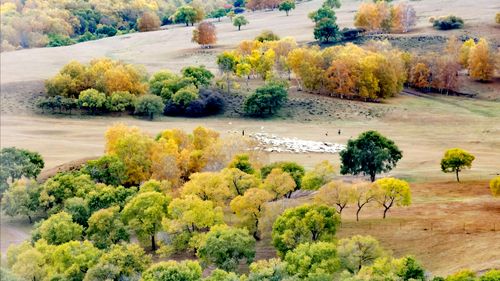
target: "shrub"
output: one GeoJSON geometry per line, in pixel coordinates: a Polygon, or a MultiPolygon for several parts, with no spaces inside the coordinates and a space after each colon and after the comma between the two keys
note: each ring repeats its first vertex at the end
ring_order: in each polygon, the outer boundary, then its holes
{"type": "Polygon", "coordinates": [[[255,93],[246,98],[244,102],[243,109],[246,114],[254,116],[269,116],[275,114],[282,106],[286,102],[288,94],[287,90],[284,84],[280,83],[272,82],[256,89],[255,93]]]}
{"type": "Polygon", "coordinates": [[[172,102],[180,106],[185,107],[198,98],[198,90],[193,86],[189,86],[181,89],[175,93],[172,97],[172,102]]]}
{"type": "Polygon", "coordinates": [[[97,112],[105,107],[106,101],[106,95],[94,89],[87,89],[89,90],[82,91],[79,96],[78,101],[79,105],[83,108],[89,110],[92,114],[96,114],[97,112]]]}
{"type": "Polygon", "coordinates": [[[464,23],[463,19],[459,17],[452,15],[448,15],[450,16],[440,17],[432,21],[434,29],[443,30],[459,29],[463,27],[464,23]]]}
{"type": "Polygon", "coordinates": [[[184,77],[189,78],[193,78],[194,80],[195,85],[199,88],[205,86],[205,87],[210,85],[211,81],[214,77],[214,75],[202,65],[198,67],[194,66],[189,66],[182,69],[182,73],[184,77]]]}
{"type": "Polygon", "coordinates": [[[154,116],[154,115],[163,113],[164,105],[162,98],[158,96],[154,95],[147,94],[140,97],[136,100],[135,107],[135,113],[140,115],[149,116],[150,120],[153,120],[154,116]]]}
{"type": "Polygon", "coordinates": [[[255,37],[255,41],[256,40],[260,42],[271,41],[276,41],[280,40],[280,37],[271,31],[269,30],[263,30],[259,35],[255,37]]]}
{"type": "Polygon", "coordinates": [[[96,30],[96,34],[100,35],[104,35],[109,37],[113,36],[117,34],[117,29],[112,26],[104,25],[100,25],[96,30]]]}

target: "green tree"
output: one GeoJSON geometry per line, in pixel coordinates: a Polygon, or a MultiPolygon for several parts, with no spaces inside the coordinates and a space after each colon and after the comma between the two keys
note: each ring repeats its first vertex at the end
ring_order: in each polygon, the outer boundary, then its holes
{"type": "Polygon", "coordinates": [[[242,15],[238,15],[233,18],[233,25],[239,28],[237,29],[240,30],[241,30],[241,26],[246,25],[250,22],[242,15]]]}
{"type": "Polygon", "coordinates": [[[341,33],[337,24],[336,23],[335,19],[327,18],[325,18],[316,23],[316,25],[314,29],[314,38],[318,40],[321,43],[326,43],[339,41],[342,37],[342,33],[341,33]]]}
{"type": "Polygon", "coordinates": [[[239,264],[240,260],[245,259],[248,264],[252,262],[255,256],[255,239],[249,234],[247,230],[243,229],[229,227],[225,225],[219,225],[217,226],[213,226],[206,236],[198,249],[197,255],[204,263],[208,265],[212,264],[224,270],[231,271],[235,271],[239,264]]]}
{"type": "Polygon", "coordinates": [[[280,11],[285,11],[286,15],[288,16],[290,11],[293,9],[295,9],[295,0],[287,0],[282,2],[281,2],[278,7],[280,11]]]}
{"type": "Polygon", "coordinates": [[[313,12],[312,12],[308,15],[311,20],[316,23],[317,23],[324,19],[331,19],[336,20],[335,12],[329,7],[322,6],[321,8],[313,12]]]}
{"type": "Polygon", "coordinates": [[[49,273],[48,278],[43,280],[83,280],[84,277],[88,269],[95,265],[102,254],[100,250],[93,246],[91,242],[87,241],[70,241],[56,247],[52,250],[47,249],[44,245],[34,246],[41,251],[47,251],[46,255],[49,256],[50,264],[46,269],[49,273]]]}
{"type": "Polygon", "coordinates": [[[64,202],[64,207],[63,211],[64,211],[71,215],[74,222],[84,227],[85,227],[89,226],[87,222],[90,216],[90,212],[87,203],[83,198],[77,197],[71,197],[73,198],[66,199],[64,202]]]}
{"type": "Polygon", "coordinates": [[[345,149],[340,152],[341,162],[341,174],[351,174],[356,175],[362,173],[370,176],[371,182],[375,181],[376,174],[389,171],[395,167],[397,162],[402,158],[402,153],[392,140],[386,138],[376,131],[368,131],[359,135],[357,139],[348,141],[346,149],[345,149]]]}
{"type": "Polygon", "coordinates": [[[447,281],[473,281],[477,280],[476,277],[476,273],[468,269],[463,269],[451,275],[447,276],[448,277],[444,280],[447,281]]]}
{"type": "Polygon", "coordinates": [[[22,215],[28,217],[30,223],[32,223],[32,216],[38,212],[41,208],[39,199],[40,195],[41,187],[34,180],[28,181],[20,180],[15,182],[10,186],[3,196],[2,207],[6,215],[13,216],[22,215]]]}
{"type": "Polygon", "coordinates": [[[89,208],[90,212],[93,213],[101,209],[105,209],[114,206],[119,206],[121,210],[129,200],[131,198],[137,193],[137,188],[135,187],[126,188],[122,186],[113,186],[101,184],[97,184],[94,189],[90,191],[85,195],[85,199],[89,208]]]}
{"type": "Polygon", "coordinates": [[[466,168],[470,169],[475,158],[472,154],[462,149],[458,148],[453,148],[446,151],[441,161],[441,170],[445,173],[450,173],[454,172],[456,175],[457,182],[459,182],[459,172],[466,168]]]}
{"type": "Polygon", "coordinates": [[[489,184],[489,185],[491,192],[493,195],[494,196],[500,196],[500,176],[498,176],[489,181],[491,182],[489,184]]]}
{"type": "Polygon", "coordinates": [[[397,274],[404,280],[415,280],[424,281],[426,280],[425,271],[425,270],[415,258],[411,256],[407,256],[402,259],[402,267],[397,274]]]}
{"type": "Polygon", "coordinates": [[[337,246],[338,254],[342,268],[346,269],[351,273],[355,274],[364,266],[368,266],[372,264],[377,258],[381,257],[385,254],[382,248],[377,240],[371,236],[367,236],[355,235],[350,238],[340,239],[337,246]]]}
{"type": "Polygon", "coordinates": [[[267,83],[267,84],[256,89],[256,91],[245,99],[243,106],[245,113],[250,115],[257,116],[270,116],[275,114],[284,104],[287,100],[288,96],[288,92],[286,88],[283,84],[279,83],[267,83]]]}
{"type": "Polygon", "coordinates": [[[125,166],[121,160],[117,156],[113,155],[105,155],[96,160],[89,160],[83,168],[82,171],[90,176],[94,181],[108,185],[118,186],[126,181],[126,170],[125,166]]]}
{"type": "Polygon", "coordinates": [[[329,242],[324,242],[308,243],[308,242],[299,245],[294,249],[287,252],[284,260],[286,263],[287,272],[291,275],[297,277],[301,280],[333,280],[333,274],[340,269],[340,264],[335,243],[329,242]]]}
{"type": "Polygon", "coordinates": [[[36,179],[40,172],[44,167],[44,163],[43,159],[39,153],[23,149],[18,149],[14,147],[8,147],[2,149],[0,152],[0,201],[3,192],[8,188],[8,184],[13,182],[23,177],[36,179]]]}
{"type": "Polygon", "coordinates": [[[217,9],[211,13],[210,14],[209,16],[213,18],[217,18],[220,23],[221,18],[227,15],[227,13],[226,9],[222,8],[218,8],[220,9],[217,9]]]}
{"type": "Polygon", "coordinates": [[[323,7],[328,7],[333,9],[334,8],[339,8],[341,7],[341,3],[340,0],[325,0],[323,4],[323,7]]]}
{"type": "Polygon", "coordinates": [[[50,244],[59,245],[67,242],[73,240],[80,240],[82,236],[83,227],[78,224],[74,223],[71,215],[65,212],[61,212],[51,216],[46,220],[39,225],[37,230],[40,235],[40,239],[44,239],[50,244]]]}
{"type": "Polygon", "coordinates": [[[198,88],[210,86],[211,82],[211,81],[214,77],[214,75],[202,65],[198,67],[194,66],[189,66],[182,69],[182,73],[184,77],[190,77],[194,79],[195,83],[195,84],[198,88]]]}
{"type": "Polygon", "coordinates": [[[141,193],[131,199],[125,206],[122,212],[124,222],[133,230],[134,230],[138,237],[145,240],[149,236],[151,240],[151,247],[154,252],[157,248],[155,238],[156,234],[161,228],[161,221],[166,217],[168,210],[168,205],[171,200],[171,198],[157,192],[144,192],[146,193],[141,193]]]}
{"type": "Polygon", "coordinates": [[[202,274],[202,270],[197,261],[186,261],[179,262],[173,261],[169,261],[157,263],[153,265],[142,274],[142,281],[159,281],[157,280],[166,281],[200,281],[202,274]]]}
{"type": "Polygon", "coordinates": [[[245,173],[249,174],[253,174],[255,173],[255,169],[253,167],[248,154],[239,154],[234,156],[233,160],[228,164],[228,168],[235,168],[240,170],[245,173]]]}
{"type": "Polygon", "coordinates": [[[129,234],[127,228],[123,223],[119,211],[120,209],[117,205],[106,209],[102,209],[92,214],[88,221],[88,228],[86,232],[88,239],[92,241],[97,248],[104,249],[123,241],[129,242],[129,234]]]}
{"type": "Polygon", "coordinates": [[[197,20],[198,13],[197,12],[193,7],[188,5],[184,5],[184,6],[179,7],[171,18],[174,22],[181,23],[185,23],[187,27],[189,24],[194,25],[194,24],[197,20]]]}
{"type": "Polygon", "coordinates": [[[405,181],[394,178],[382,178],[374,182],[374,187],[375,199],[380,205],[384,207],[383,218],[386,219],[386,214],[389,209],[394,206],[407,206],[411,204],[411,193],[409,184],[405,181]]]}
{"type": "Polygon", "coordinates": [[[335,234],[340,223],[340,218],[335,209],[324,205],[306,205],[308,204],[285,210],[276,220],[273,225],[272,234],[273,244],[277,250],[280,256],[284,256],[289,251],[293,249],[299,244],[307,242],[324,241],[333,241],[335,234]]]}
{"type": "Polygon", "coordinates": [[[88,89],[81,92],[78,98],[79,106],[88,110],[93,114],[95,114],[100,110],[104,109],[106,105],[107,100],[105,94],[94,89],[88,89]]]}
{"type": "MultiPolygon", "coordinates": [[[[500,270],[491,269],[479,278],[479,281],[491,281],[500,280],[500,270]]],[[[498,22],[500,23],[500,16],[497,16],[497,18],[499,18],[498,22]]],[[[500,13],[497,13],[497,15],[500,15],[500,13]]]]}
{"type": "Polygon", "coordinates": [[[149,83],[150,92],[155,95],[160,96],[161,96],[161,92],[168,82],[179,79],[177,75],[168,70],[162,70],[153,74],[148,83],[149,83]]]}
{"type": "Polygon", "coordinates": [[[209,277],[203,279],[203,281],[240,281],[240,279],[237,274],[233,272],[228,272],[220,269],[216,269],[212,271],[209,277]]]}
{"type": "Polygon", "coordinates": [[[131,110],[133,108],[136,101],[136,96],[132,94],[127,91],[116,91],[118,92],[114,92],[107,98],[107,102],[106,107],[109,111],[122,112],[127,110],[131,110]]]}
{"type": "Polygon", "coordinates": [[[176,92],[172,97],[172,101],[176,104],[180,106],[185,108],[186,107],[193,101],[198,99],[199,97],[199,93],[198,89],[194,86],[191,85],[183,88],[176,92]]]}
{"type": "Polygon", "coordinates": [[[145,254],[144,250],[138,244],[124,244],[122,245],[112,245],[109,251],[103,254],[95,265],[90,268],[85,276],[84,281],[105,280],[137,280],[141,273],[147,269],[151,263],[151,257],[145,254]]]}
{"type": "Polygon", "coordinates": [[[248,229],[256,240],[260,240],[259,229],[259,221],[262,216],[264,209],[266,203],[273,199],[273,194],[263,189],[255,188],[251,188],[246,191],[244,195],[240,195],[236,197],[231,201],[230,206],[231,210],[241,219],[241,225],[248,229]]]}
{"type": "Polygon", "coordinates": [[[143,95],[143,96],[138,97],[135,103],[135,114],[137,114],[147,116],[152,120],[153,120],[154,116],[162,114],[165,106],[161,97],[154,95],[143,95]]]}

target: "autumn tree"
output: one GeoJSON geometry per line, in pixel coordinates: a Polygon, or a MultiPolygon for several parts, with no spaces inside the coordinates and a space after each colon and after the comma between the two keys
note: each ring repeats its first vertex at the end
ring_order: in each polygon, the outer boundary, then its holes
{"type": "Polygon", "coordinates": [[[122,241],[128,242],[130,236],[126,227],[122,221],[119,211],[121,209],[117,206],[116,206],[105,209],[100,209],[91,215],[88,221],[88,229],[86,230],[86,234],[89,240],[93,241],[94,245],[98,248],[103,249],[107,248],[122,241]]]}
{"type": "Polygon", "coordinates": [[[315,165],[314,169],[305,173],[304,177],[302,179],[302,188],[310,190],[316,190],[329,182],[333,180],[334,174],[334,170],[333,166],[329,161],[325,160],[315,165]]]}
{"type": "Polygon", "coordinates": [[[231,83],[231,75],[236,72],[236,67],[240,60],[238,56],[234,52],[230,52],[226,51],[217,56],[217,64],[220,70],[224,75],[226,79],[227,85],[227,89],[228,93],[230,93],[231,83]]]}
{"type": "Polygon", "coordinates": [[[335,209],[324,205],[306,205],[308,204],[285,210],[276,220],[273,225],[272,232],[272,236],[273,244],[277,250],[279,255],[283,256],[289,251],[295,248],[298,244],[306,242],[323,241],[332,241],[340,222],[340,218],[335,209]]]}
{"type": "Polygon", "coordinates": [[[334,273],[340,269],[340,264],[335,243],[319,241],[314,243],[308,242],[299,245],[295,248],[286,253],[284,260],[286,263],[286,269],[289,274],[298,278],[301,280],[332,280],[334,273]]]}
{"type": "Polygon", "coordinates": [[[190,180],[183,185],[181,189],[181,194],[184,196],[190,195],[194,195],[198,197],[203,200],[208,200],[213,201],[215,205],[222,206],[225,200],[229,198],[231,194],[228,183],[224,178],[222,174],[218,173],[210,172],[204,172],[202,173],[195,173],[190,176],[190,180]]]}
{"type": "Polygon", "coordinates": [[[238,30],[241,30],[241,26],[247,25],[250,22],[242,15],[238,15],[233,18],[233,25],[236,27],[238,27],[238,30]]]}
{"type": "Polygon", "coordinates": [[[286,269],[286,263],[276,258],[266,260],[260,260],[253,262],[249,267],[248,281],[273,280],[286,280],[287,277],[289,277],[288,273],[286,269]]]}
{"type": "Polygon", "coordinates": [[[417,19],[415,9],[410,5],[406,3],[399,3],[391,8],[391,12],[392,22],[391,31],[396,32],[406,33],[407,32],[416,25],[417,19]]]}
{"type": "Polygon", "coordinates": [[[124,208],[122,212],[124,222],[130,226],[132,230],[134,230],[138,237],[144,240],[149,236],[151,240],[151,247],[154,252],[157,248],[155,238],[156,234],[161,228],[161,223],[164,217],[166,217],[168,210],[168,205],[171,200],[169,197],[157,192],[144,192],[146,193],[141,193],[131,199],[124,208]]]}
{"type": "Polygon", "coordinates": [[[19,180],[12,184],[2,196],[2,208],[6,215],[11,216],[15,216],[20,215],[28,217],[30,223],[32,223],[32,217],[41,209],[39,200],[41,188],[35,181],[19,180]]]}
{"type": "Polygon", "coordinates": [[[469,66],[470,51],[474,48],[476,44],[474,40],[475,39],[469,39],[463,43],[459,50],[459,61],[461,65],[465,68],[468,68],[469,66]]]}
{"type": "Polygon", "coordinates": [[[198,43],[203,48],[207,47],[208,49],[212,45],[216,43],[217,39],[216,34],[216,30],[215,25],[209,22],[203,22],[199,24],[197,28],[193,30],[193,32],[192,41],[198,43]]]}
{"type": "Polygon", "coordinates": [[[155,281],[159,280],[168,281],[197,281],[201,279],[202,273],[202,269],[197,261],[190,261],[190,260],[179,262],[171,260],[173,261],[167,261],[161,262],[154,264],[143,273],[141,280],[146,281],[155,281]]]}
{"type": "Polygon", "coordinates": [[[494,195],[492,196],[500,196],[500,176],[498,176],[490,180],[489,186],[492,194],[494,195]]]}
{"type": "Polygon", "coordinates": [[[293,9],[295,9],[295,0],[286,0],[282,2],[281,2],[278,7],[280,11],[285,11],[286,15],[288,16],[290,11],[293,9]]]}
{"type": "Polygon", "coordinates": [[[156,13],[148,11],[147,11],[142,14],[142,15],[137,21],[137,28],[142,32],[152,31],[160,29],[161,23],[160,19],[156,13]]]}
{"type": "Polygon", "coordinates": [[[280,198],[288,195],[292,193],[296,188],[296,184],[292,177],[286,172],[279,168],[274,168],[266,177],[262,184],[262,188],[270,192],[273,196],[273,200],[276,200],[280,198]]]}
{"type": "Polygon", "coordinates": [[[340,181],[332,181],[320,188],[314,198],[315,202],[331,206],[335,205],[339,214],[342,215],[342,211],[346,208],[348,204],[353,202],[354,196],[352,187],[348,184],[340,181]]]}
{"type": "Polygon", "coordinates": [[[34,233],[40,235],[37,238],[46,240],[49,244],[58,245],[65,243],[72,240],[80,240],[82,236],[83,227],[73,222],[71,215],[65,212],[61,212],[51,216],[46,220],[41,222],[38,226],[34,233]]]}
{"type": "Polygon", "coordinates": [[[384,208],[383,217],[385,220],[387,211],[394,206],[407,206],[411,204],[411,193],[409,184],[406,181],[394,178],[382,178],[374,182],[374,186],[375,200],[384,208]]]}
{"type": "Polygon", "coordinates": [[[409,78],[409,83],[413,86],[420,89],[424,89],[429,87],[430,85],[431,70],[429,68],[425,63],[421,62],[419,62],[412,67],[411,70],[409,78]]]}
{"type": "Polygon", "coordinates": [[[475,158],[472,154],[462,149],[458,148],[453,148],[446,151],[441,161],[441,170],[445,173],[455,173],[456,175],[457,182],[459,182],[459,172],[466,168],[470,169],[475,158]]]}
{"type": "Polygon", "coordinates": [[[221,172],[227,182],[232,194],[234,194],[234,196],[243,195],[248,189],[253,188],[259,187],[260,183],[260,179],[252,174],[248,174],[236,168],[227,168],[221,171],[221,172]]]}
{"type": "Polygon", "coordinates": [[[385,253],[380,244],[375,238],[368,236],[355,235],[349,238],[340,239],[337,246],[338,254],[342,268],[348,269],[347,270],[355,275],[362,267],[371,265],[376,259],[385,255],[385,253]]]}
{"type": "Polygon", "coordinates": [[[492,79],[494,71],[494,59],[490,51],[488,42],[482,38],[475,46],[471,48],[468,60],[468,68],[470,77],[476,80],[483,81],[488,81],[492,79]]]}
{"type": "Polygon", "coordinates": [[[360,28],[372,32],[377,32],[388,31],[392,25],[390,19],[391,14],[390,11],[390,5],[383,1],[378,1],[375,3],[370,3],[366,2],[361,4],[356,14],[354,19],[354,23],[355,27],[360,28]]]}
{"type": "Polygon", "coordinates": [[[256,240],[260,240],[259,225],[259,221],[264,211],[265,204],[269,201],[273,199],[273,195],[269,192],[265,190],[257,188],[250,188],[243,194],[236,197],[231,201],[230,205],[231,209],[241,220],[241,225],[247,228],[251,233],[256,240]]]}
{"type": "Polygon", "coordinates": [[[355,202],[357,207],[356,216],[356,220],[359,221],[359,215],[363,207],[364,207],[368,204],[376,199],[376,194],[368,182],[359,182],[352,185],[352,198],[354,202],[355,202]]]}
{"type": "Polygon", "coordinates": [[[202,262],[208,265],[212,264],[223,270],[232,271],[236,270],[241,260],[245,259],[248,264],[252,262],[255,256],[255,239],[244,229],[234,228],[224,225],[219,225],[211,228],[204,239],[197,252],[197,256],[202,260],[202,262]]]}
{"type": "Polygon", "coordinates": [[[357,139],[348,141],[346,148],[340,152],[341,162],[341,174],[351,174],[356,175],[362,173],[370,176],[371,182],[375,181],[376,174],[390,171],[402,157],[402,153],[392,140],[388,139],[375,131],[368,131],[359,135],[357,139]]]}

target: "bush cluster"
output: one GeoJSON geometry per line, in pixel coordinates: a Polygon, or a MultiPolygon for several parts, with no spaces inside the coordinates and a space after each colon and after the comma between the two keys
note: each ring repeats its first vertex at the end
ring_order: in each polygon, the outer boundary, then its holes
{"type": "Polygon", "coordinates": [[[443,30],[460,29],[463,27],[464,23],[463,19],[459,17],[452,15],[448,15],[450,16],[443,16],[436,19],[432,18],[430,20],[433,25],[434,28],[439,30],[443,30]]]}

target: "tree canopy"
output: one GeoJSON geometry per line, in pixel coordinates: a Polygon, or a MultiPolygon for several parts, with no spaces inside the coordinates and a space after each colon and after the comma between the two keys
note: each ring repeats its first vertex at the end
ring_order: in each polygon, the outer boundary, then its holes
{"type": "Polygon", "coordinates": [[[456,175],[457,182],[460,182],[459,176],[459,172],[466,168],[470,169],[475,158],[472,154],[462,149],[458,148],[453,148],[446,151],[441,161],[441,170],[445,173],[455,173],[456,175]]]}

